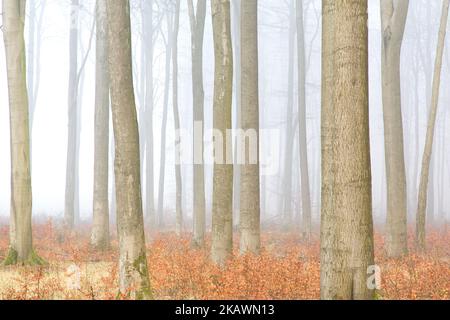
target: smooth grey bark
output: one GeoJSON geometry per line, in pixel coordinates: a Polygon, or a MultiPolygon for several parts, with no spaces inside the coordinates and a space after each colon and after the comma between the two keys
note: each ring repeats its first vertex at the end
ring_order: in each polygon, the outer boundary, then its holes
{"type": "Polygon", "coordinates": [[[3,14],[3,36],[5,47],[9,102],[10,120],[11,174],[10,243],[9,252],[3,264],[7,265],[20,264],[44,264],[43,260],[34,253],[32,237],[32,194],[30,160],[30,146],[29,113],[26,74],[26,53],[24,37],[25,9],[26,0],[3,0],[2,4],[3,14]]]}
{"type": "Polygon", "coordinates": [[[248,253],[259,254],[260,250],[260,185],[259,162],[259,115],[258,56],[258,0],[241,1],[241,68],[242,88],[242,129],[245,133],[249,130],[254,130],[257,134],[258,142],[258,146],[257,150],[251,150],[250,145],[243,144],[244,150],[239,150],[245,157],[245,165],[236,164],[241,168],[240,187],[240,218],[239,222],[240,230],[240,250],[241,254],[248,253]],[[249,151],[256,152],[257,164],[250,163],[252,157],[249,151]]]}
{"type": "Polygon", "coordinates": [[[171,62],[173,43],[171,36],[173,32],[173,13],[169,11],[166,13],[167,29],[167,34],[165,58],[165,79],[164,92],[163,113],[161,131],[161,141],[160,164],[158,195],[158,224],[159,228],[164,228],[164,202],[165,180],[165,165],[166,141],[167,123],[169,103],[169,97],[171,69],[171,62]]]}
{"type": "Polygon", "coordinates": [[[30,137],[30,145],[32,140],[32,130],[34,121],[34,117],[40,85],[41,69],[41,57],[42,31],[43,19],[47,2],[45,1],[28,1],[27,4],[29,8],[28,46],[27,65],[27,87],[29,99],[29,107],[30,137]],[[36,11],[38,6],[40,6],[40,12],[36,11]]]}
{"type": "Polygon", "coordinates": [[[191,40],[192,68],[193,111],[193,123],[194,129],[199,123],[201,131],[198,140],[194,133],[193,146],[194,157],[193,174],[193,245],[197,247],[203,247],[205,234],[206,222],[205,208],[206,204],[205,195],[205,187],[203,149],[204,115],[204,95],[203,72],[203,45],[206,11],[206,0],[198,0],[196,10],[194,8],[193,0],[187,0],[190,20],[191,40]],[[195,159],[195,154],[199,155],[200,159],[195,159]]]}
{"type": "Polygon", "coordinates": [[[97,0],[96,5],[96,23],[97,27],[96,38],[96,56],[95,113],[94,146],[94,171],[93,206],[93,223],[91,237],[91,244],[96,248],[102,250],[108,249],[110,245],[109,230],[109,190],[108,186],[109,170],[109,83],[108,60],[107,18],[106,9],[106,0],[97,0]]]}
{"type": "Polygon", "coordinates": [[[298,94],[299,132],[300,167],[301,185],[302,220],[301,227],[302,238],[307,241],[309,241],[311,234],[311,201],[309,175],[308,154],[306,110],[306,68],[305,45],[305,38],[303,12],[303,0],[296,0],[297,43],[298,65],[298,94]]]}
{"type": "Polygon", "coordinates": [[[132,68],[131,37],[130,8],[129,0],[107,1],[109,59],[111,102],[115,144],[115,176],[117,207],[117,225],[119,245],[119,289],[121,293],[136,299],[148,299],[152,297],[147,265],[141,191],[139,134],[138,130],[137,115],[133,85],[132,68]]]}
{"type": "Polygon", "coordinates": [[[146,178],[145,211],[145,215],[149,222],[150,226],[154,227],[156,223],[155,209],[154,180],[154,162],[153,139],[153,116],[154,100],[153,92],[154,88],[153,71],[153,62],[154,52],[153,39],[154,35],[153,18],[153,0],[144,0],[142,13],[143,15],[143,37],[145,52],[145,113],[145,152],[146,170],[145,174],[146,178]]]}
{"type": "Polygon", "coordinates": [[[180,154],[177,150],[177,146],[180,142],[179,132],[180,128],[180,119],[178,103],[178,40],[180,13],[180,0],[176,0],[173,30],[173,48],[172,52],[173,82],[172,90],[173,96],[173,105],[174,125],[176,141],[175,139],[175,166],[176,188],[176,234],[180,236],[183,228],[183,219],[182,196],[183,192],[182,188],[182,184],[181,161],[180,154]]]}
{"type": "Polygon", "coordinates": [[[374,264],[371,181],[368,93],[368,24],[367,1],[331,0],[324,0],[322,4],[323,20],[322,67],[322,198],[321,247],[321,299],[373,299],[375,292],[367,287],[368,267],[374,264]]]}
{"type": "Polygon", "coordinates": [[[283,215],[283,224],[285,229],[289,229],[292,225],[292,180],[293,158],[294,141],[295,137],[293,118],[294,100],[294,76],[295,40],[296,25],[295,12],[295,0],[290,0],[289,7],[289,40],[288,63],[288,82],[286,124],[286,139],[284,163],[283,190],[283,194],[281,197],[281,202],[280,211],[283,215]]]}
{"type": "MultiPolygon", "coordinates": [[[[234,52],[234,74],[235,82],[234,80],[235,92],[235,129],[242,129],[242,97],[241,62],[241,26],[241,0],[234,0],[230,2],[231,7],[232,37],[234,52]]],[[[241,194],[240,190],[241,180],[241,168],[239,164],[234,167],[233,188],[233,219],[234,225],[238,225],[240,217],[240,207],[241,199],[240,201],[241,194]]],[[[238,157],[237,143],[235,143],[234,152],[235,164],[238,157]]]]}
{"type": "Polygon", "coordinates": [[[435,126],[437,115],[440,88],[443,54],[444,50],[450,0],[444,0],[442,6],[442,13],[438,38],[432,90],[431,102],[424,151],[422,161],[421,175],[419,189],[418,205],[416,221],[416,245],[419,250],[426,250],[426,213],[427,205],[428,187],[430,172],[430,167],[434,138],[435,126]]]}
{"type": "Polygon", "coordinates": [[[212,239],[211,256],[214,263],[223,266],[232,254],[232,240],[233,227],[232,223],[233,211],[232,203],[233,195],[233,170],[232,159],[228,159],[228,155],[233,152],[226,152],[231,148],[226,141],[231,142],[232,116],[232,97],[233,75],[233,54],[231,36],[230,0],[212,0],[212,12],[215,64],[214,99],[213,107],[214,129],[220,131],[223,138],[222,153],[224,159],[215,159],[213,185],[212,239]]]}
{"type": "Polygon", "coordinates": [[[382,37],[382,78],[383,110],[385,137],[385,154],[387,185],[387,210],[386,233],[386,250],[389,257],[397,257],[407,253],[407,204],[406,179],[401,101],[400,59],[402,43],[408,11],[409,0],[401,0],[394,4],[394,0],[381,0],[382,37]]]}
{"type": "Polygon", "coordinates": [[[76,140],[77,136],[78,108],[78,38],[79,12],[79,0],[71,0],[70,32],[69,39],[69,52],[70,56],[69,61],[68,117],[68,136],[66,174],[65,201],[64,219],[66,228],[72,229],[75,224],[75,195],[76,173],[76,162],[78,157],[76,155],[77,144],[76,140]]]}

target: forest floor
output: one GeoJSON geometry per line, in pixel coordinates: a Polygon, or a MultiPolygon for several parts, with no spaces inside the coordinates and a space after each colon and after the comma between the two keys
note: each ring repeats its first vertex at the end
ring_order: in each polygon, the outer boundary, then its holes
{"type": "MultiPolygon", "coordinates": [[[[320,281],[319,244],[317,237],[307,246],[301,243],[295,233],[288,234],[275,231],[264,233],[262,237],[263,250],[260,256],[237,256],[238,252],[223,271],[211,263],[207,251],[191,248],[189,234],[180,239],[171,233],[156,234],[148,246],[148,260],[152,285],[156,298],[165,299],[318,299],[320,295],[319,285],[320,281]]],[[[87,227],[61,242],[57,229],[50,222],[34,225],[34,239],[36,252],[50,263],[47,267],[0,267],[0,299],[117,299],[117,243],[114,238],[111,251],[103,253],[93,252],[89,245],[89,231],[87,227]]],[[[397,260],[387,258],[383,251],[383,237],[379,234],[375,235],[376,262],[381,268],[382,286],[377,295],[378,299],[450,299],[450,228],[439,228],[428,232],[428,253],[422,254],[414,253],[412,231],[410,238],[410,254],[397,260]]],[[[0,229],[0,261],[4,259],[8,248],[8,227],[3,225],[0,229]]]]}

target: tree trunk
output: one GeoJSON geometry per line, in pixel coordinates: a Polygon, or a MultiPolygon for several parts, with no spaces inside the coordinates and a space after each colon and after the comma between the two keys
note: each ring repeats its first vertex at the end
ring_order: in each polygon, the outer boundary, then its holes
{"type": "Polygon", "coordinates": [[[194,10],[193,0],[188,0],[188,5],[190,20],[192,55],[192,75],[193,97],[193,125],[194,129],[193,150],[194,154],[193,177],[193,245],[197,247],[203,247],[204,243],[206,219],[205,212],[205,187],[203,145],[204,117],[204,97],[203,74],[203,44],[205,23],[206,11],[206,0],[198,0],[197,5],[196,14],[194,10]]]}
{"type": "MultiPolygon", "coordinates": [[[[241,12],[241,0],[232,0],[231,5],[232,35],[232,39],[234,46],[234,74],[235,84],[234,82],[235,90],[235,129],[242,129],[242,97],[241,64],[241,18],[242,14],[241,12]]],[[[233,225],[239,225],[240,216],[241,190],[240,192],[241,180],[241,168],[239,164],[234,167],[233,188],[233,225]]],[[[234,158],[236,163],[238,156],[237,143],[235,143],[234,150],[234,158]]]]}
{"type": "Polygon", "coordinates": [[[5,265],[24,264],[39,265],[45,262],[33,252],[32,231],[32,194],[30,164],[29,111],[26,76],[26,59],[24,35],[25,9],[26,2],[22,0],[3,0],[3,28],[6,59],[10,115],[11,167],[11,192],[10,233],[10,247],[9,252],[3,264],[5,265]]]}
{"type": "Polygon", "coordinates": [[[121,294],[126,294],[136,299],[146,299],[152,297],[148,272],[145,243],[143,215],[141,194],[139,134],[132,76],[130,6],[128,0],[117,0],[115,1],[107,1],[109,59],[111,98],[115,145],[115,174],[117,209],[117,223],[119,246],[119,289],[121,294]]]}
{"type": "Polygon", "coordinates": [[[153,81],[153,58],[154,54],[153,43],[153,0],[144,0],[143,19],[143,36],[146,56],[145,63],[146,61],[145,71],[146,76],[145,83],[145,123],[146,145],[145,149],[146,167],[146,196],[146,216],[149,221],[150,226],[155,227],[156,222],[154,197],[154,162],[153,139],[153,92],[154,88],[153,81]]]}
{"type": "Polygon", "coordinates": [[[243,144],[243,149],[237,151],[245,156],[245,164],[241,166],[239,162],[237,165],[241,167],[240,188],[240,218],[239,222],[240,228],[240,253],[248,253],[259,254],[260,250],[260,186],[259,163],[259,107],[258,72],[258,0],[248,0],[241,2],[241,68],[242,88],[242,129],[245,133],[249,130],[256,131],[258,139],[258,146],[257,150],[252,150],[250,144],[247,149],[245,141],[243,144]],[[249,152],[256,152],[257,163],[251,163],[252,156],[249,152]]]}
{"type": "Polygon", "coordinates": [[[161,131],[161,141],[160,164],[159,181],[158,204],[158,224],[159,228],[164,228],[164,201],[165,179],[165,162],[166,142],[167,122],[169,102],[170,78],[170,71],[172,52],[172,41],[171,37],[173,30],[173,24],[172,17],[173,17],[171,12],[167,12],[167,34],[168,34],[166,46],[165,65],[165,77],[163,112],[161,131]]]}
{"type": "Polygon", "coordinates": [[[322,212],[321,235],[321,299],[372,299],[375,292],[367,287],[367,277],[368,267],[374,264],[372,211],[371,206],[371,176],[368,99],[368,26],[367,1],[331,0],[323,0],[323,20],[322,123],[322,212]]]}
{"type": "Polygon", "coordinates": [[[176,188],[176,231],[177,235],[181,235],[183,224],[182,199],[182,184],[181,161],[179,150],[177,148],[180,142],[179,129],[180,131],[180,118],[178,104],[178,36],[179,30],[180,8],[180,0],[176,0],[176,4],[174,21],[173,32],[173,48],[172,53],[173,75],[173,102],[174,124],[176,141],[175,142],[175,166],[176,188]]]}
{"type": "Polygon", "coordinates": [[[109,191],[108,187],[109,159],[109,85],[108,62],[108,50],[106,4],[106,0],[97,0],[96,11],[97,38],[96,42],[96,85],[95,108],[95,130],[94,171],[93,222],[91,242],[94,247],[101,250],[107,249],[110,245],[109,232],[109,208],[108,197],[109,191]]]}
{"type": "Polygon", "coordinates": [[[300,167],[301,183],[302,215],[302,224],[301,228],[302,232],[302,238],[307,241],[309,241],[311,233],[311,202],[309,176],[308,154],[306,108],[306,79],[305,38],[303,15],[303,0],[297,0],[296,10],[297,16],[297,35],[298,57],[298,82],[299,92],[298,96],[299,102],[298,108],[299,116],[300,167]]]}
{"type": "Polygon", "coordinates": [[[445,41],[448,16],[449,4],[450,0],[444,0],[442,7],[442,14],[438,39],[432,91],[431,104],[424,150],[422,161],[422,165],[420,182],[417,214],[416,221],[416,245],[419,250],[425,250],[426,244],[426,216],[427,200],[428,182],[433,145],[435,126],[437,114],[440,86],[440,82],[443,56],[445,41]]]}
{"type": "Polygon", "coordinates": [[[397,257],[407,253],[407,208],[406,179],[403,138],[403,128],[401,106],[400,54],[408,10],[409,0],[400,0],[394,9],[394,0],[381,0],[382,33],[382,79],[383,107],[385,138],[385,155],[387,182],[387,211],[386,234],[386,250],[389,257],[397,257]]]}
{"type": "Polygon", "coordinates": [[[215,71],[214,94],[213,112],[214,116],[214,129],[219,131],[223,137],[222,154],[222,159],[215,158],[213,185],[212,242],[212,260],[217,264],[223,266],[232,253],[232,226],[233,170],[232,159],[228,159],[231,152],[229,152],[232,147],[228,145],[232,140],[231,136],[232,122],[232,96],[233,74],[233,57],[231,35],[230,8],[230,0],[212,0],[212,11],[213,31],[215,58],[215,71]]]}
{"type": "Polygon", "coordinates": [[[290,0],[289,21],[290,19],[289,34],[288,80],[288,89],[286,121],[286,136],[285,155],[284,172],[283,185],[282,205],[280,209],[283,215],[283,223],[285,229],[289,229],[292,224],[292,180],[293,158],[294,141],[295,137],[293,119],[294,95],[294,66],[296,22],[295,19],[295,0],[290,0]]]}
{"type": "Polygon", "coordinates": [[[72,229],[75,223],[75,195],[76,173],[76,160],[77,138],[78,100],[78,31],[79,9],[79,0],[71,0],[71,8],[69,46],[70,57],[69,68],[70,68],[69,75],[68,108],[68,138],[67,153],[66,178],[65,201],[64,221],[67,228],[72,229]]]}

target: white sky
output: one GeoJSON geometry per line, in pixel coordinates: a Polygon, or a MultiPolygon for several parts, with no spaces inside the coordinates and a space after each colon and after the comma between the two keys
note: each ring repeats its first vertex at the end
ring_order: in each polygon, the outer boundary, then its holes
{"type": "MultiPolygon", "coordinates": [[[[67,111],[69,2],[64,0],[47,0],[43,31],[41,81],[33,134],[33,198],[34,212],[40,214],[62,214],[64,203],[67,130],[67,111]]],[[[288,34],[286,19],[266,7],[283,7],[284,3],[273,0],[260,0],[266,9],[259,15],[264,25],[261,29],[260,43],[261,67],[264,71],[261,75],[261,87],[267,90],[262,96],[262,102],[270,112],[268,126],[275,125],[285,118],[286,63],[288,34]]],[[[370,58],[371,78],[370,99],[373,170],[374,174],[373,187],[375,193],[381,190],[383,166],[382,118],[380,100],[381,92],[379,86],[379,31],[380,27],[379,0],[369,0],[370,58]]],[[[95,49],[94,47],[86,66],[85,83],[83,97],[80,166],[80,204],[82,217],[90,216],[92,204],[94,87],[94,65],[95,49]]],[[[8,100],[3,39],[0,39],[0,215],[9,215],[10,187],[9,122],[8,100]]],[[[185,1],[182,1],[181,23],[179,44],[180,90],[180,110],[183,126],[188,126],[192,120],[190,111],[191,105],[185,101],[190,101],[190,36],[185,1]]],[[[312,119],[308,125],[308,131],[314,144],[315,151],[309,154],[313,157],[320,142],[317,127],[320,111],[317,107],[320,102],[320,90],[313,88],[320,80],[320,33],[318,38],[314,40],[312,51],[312,67],[307,81],[314,84],[308,96],[309,111],[307,116],[312,119]]],[[[155,55],[155,83],[158,88],[156,95],[155,126],[155,182],[158,178],[159,168],[159,147],[162,91],[164,76],[164,55],[161,43],[158,43],[155,55]]],[[[205,49],[205,107],[210,109],[213,86],[213,58],[210,14],[208,9],[206,24],[205,49]]],[[[92,19],[84,13],[82,20],[83,47],[85,50],[92,19]]],[[[173,171],[169,166],[167,170],[166,197],[172,197],[174,192],[173,171]]],[[[168,127],[167,152],[169,160],[173,153],[170,146],[173,127],[172,112],[170,107],[168,127]]],[[[183,174],[188,190],[191,184],[190,170],[185,170],[183,174]]],[[[434,15],[440,9],[439,0],[428,2],[433,4],[434,15]]],[[[309,25],[307,41],[312,39],[313,28],[309,25]]],[[[187,192],[185,201],[188,208],[192,196],[187,192]]],[[[211,115],[209,110],[207,116],[207,126],[211,124],[211,115]]],[[[315,6],[320,10],[320,0],[314,0],[315,6]]],[[[417,4],[420,0],[412,0],[411,5],[417,4]]],[[[315,17],[308,18],[311,25],[315,17]]],[[[88,5],[93,5],[92,0],[87,0],[88,5]]],[[[277,189],[272,184],[268,189],[277,189]]],[[[211,182],[207,181],[207,191],[211,182]]],[[[437,25],[438,19],[432,23],[437,25]]]]}

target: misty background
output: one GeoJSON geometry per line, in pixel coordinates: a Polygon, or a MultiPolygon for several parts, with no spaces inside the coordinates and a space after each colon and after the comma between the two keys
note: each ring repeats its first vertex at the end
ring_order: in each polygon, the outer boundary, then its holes
{"type": "MultiPolygon", "coordinates": [[[[41,36],[40,73],[39,89],[32,136],[32,167],[33,211],[34,215],[63,216],[66,177],[69,53],[70,0],[28,0],[28,7],[35,4],[39,15],[45,1],[41,36]]],[[[261,129],[279,129],[281,138],[277,141],[262,136],[261,158],[275,157],[280,166],[276,174],[262,177],[262,219],[269,222],[281,215],[279,202],[286,196],[285,174],[286,134],[288,95],[288,72],[290,68],[297,70],[296,64],[289,66],[290,11],[291,1],[259,0],[259,32],[261,129]]],[[[421,159],[425,137],[430,99],[427,95],[427,86],[431,86],[441,5],[441,0],[411,0],[403,45],[401,64],[402,82],[402,101],[408,193],[409,217],[414,217],[417,205],[416,190],[419,180],[414,171],[415,163],[421,159]]],[[[88,45],[93,23],[95,0],[81,0],[79,60],[89,51],[80,86],[81,112],[81,135],[79,173],[80,193],[80,212],[82,220],[90,220],[92,213],[94,138],[95,42],[89,50],[88,45]]],[[[305,39],[307,63],[307,131],[310,178],[314,221],[318,221],[320,202],[320,111],[321,51],[321,0],[305,0],[304,4],[305,16],[305,39]]],[[[374,218],[384,222],[385,212],[385,185],[384,134],[381,98],[381,41],[379,0],[368,0],[369,10],[370,120],[374,218]]],[[[449,200],[445,195],[449,188],[450,176],[447,139],[450,127],[448,123],[448,105],[450,101],[450,55],[447,37],[436,130],[435,149],[432,162],[434,169],[430,178],[430,200],[434,205],[434,214],[449,217],[449,200]]],[[[0,41],[0,216],[8,217],[10,202],[10,155],[9,118],[6,67],[3,41],[0,41]]],[[[179,102],[181,126],[184,130],[192,130],[191,36],[186,1],[181,1],[179,45],[179,102]]],[[[155,102],[154,115],[155,189],[157,191],[164,87],[165,83],[165,42],[167,38],[166,24],[162,22],[158,28],[154,59],[155,102]]],[[[205,29],[204,56],[205,112],[206,128],[212,127],[212,107],[214,58],[210,6],[208,4],[205,29]]],[[[173,114],[169,110],[167,133],[165,194],[164,208],[172,214],[175,210],[174,139],[173,114]]],[[[142,0],[131,0],[132,8],[133,45],[136,103],[140,107],[139,89],[141,34],[141,17],[138,11],[142,0]]],[[[300,211],[301,206],[297,135],[295,136],[292,168],[286,168],[292,177],[292,203],[294,212],[300,211]]],[[[188,216],[192,216],[192,166],[182,165],[184,210],[188,216]]],[[[210,212],[212,193],[212,166],[205,166],[207,212],[210,212]]],[[[294,89],[294,119],[297,112],[297,81],[295,76],[294,89]]],[[[162,5],[154,15],[164,14],[162,5]]],[[[232,24],[237,23],[232,8],[232,24]]],[[[30,41],[25,30],[26,43],[30,41]]],[[[209,143],[206,152],[212,151],[209,143]]]]}

